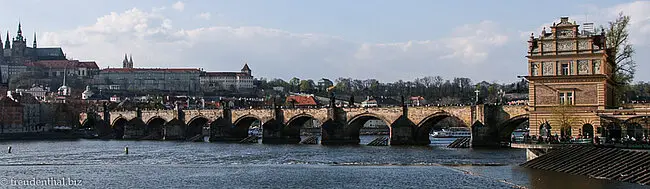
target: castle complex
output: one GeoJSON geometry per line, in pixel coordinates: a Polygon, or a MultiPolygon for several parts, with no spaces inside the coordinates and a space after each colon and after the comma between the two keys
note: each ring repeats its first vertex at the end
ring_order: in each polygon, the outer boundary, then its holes
{"type": "MultiPolygon", "coordinates": [[[[34,33],[33,43],[31,47],[27,46],[27,38],[23,36],[22,27],[19,22],[17,33],[15,37],[11,39],[8,31],[4,43],[4,47],[0,47],[2,53],[0,55],[0,85],[6,85],[10,82],[10,78],[15,77],[24,72],[29,71],[34,71],[43,72],[44,75],[50,77],[62,76],[65,71],[69,75],[90,76],[95,74],[98,68],[95,62],[87,62],[75,60],[68,60],[60,47],[40,48],[37,46],[36,33],[34,33]]],[[[0,45],[2,41],[0,38],[0,45]]]]}

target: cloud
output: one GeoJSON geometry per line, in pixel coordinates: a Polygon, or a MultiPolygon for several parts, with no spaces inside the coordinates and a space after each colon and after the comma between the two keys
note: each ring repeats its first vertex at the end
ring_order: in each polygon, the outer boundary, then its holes
{"type": "Polygon", "coordinates": [[[172,8],[178,11],[182,11],[181,12],[184,10],[185,6],[185,4],[181,1],[179,1],[175,3],[172,6],[172,8]]]}
{"type": "Polygon", "coordinates": [[[205,20],[210,20],[211,16],[211,13],[207,12],[203,12],[205,13],[201,13],[197,15],[197,17],[205,20]]]}
{"type": "Polygon", "coordinates": [[[454,29],[448,37],[440,39],[386,43],[361,43],[331,35],[311,33],[295,33],[278,29],[251,26],[246,27],[215,26],[195,28],[175,28],[172,21],[160,11],[149,12],[134,8],[121,13],[113,12],[97,19],[96,23],[67,31],[43,33],[41,38],[42,44],[52,46],[62,46],[67,53],[75,58],[96,60],[101,67],[116,67],[121,65],[122,55],[126,53],[133,53],[135,66],[146,67],[198,67],[215,71],[239,70],[244,61],[248,62],[256,76],[271,78],[278,77],[287,79],[296,76],[302,78],[340,77],[375,78],[386,81],[405,80],[431,75],[440,75],[448,77],[459,76],[467,77],[494,65],[486,64],[497,48],[505,46],[509,41],[508,35],[501,31],[499,25],[491,20],[473,24],[466,24],[454,29]]]}

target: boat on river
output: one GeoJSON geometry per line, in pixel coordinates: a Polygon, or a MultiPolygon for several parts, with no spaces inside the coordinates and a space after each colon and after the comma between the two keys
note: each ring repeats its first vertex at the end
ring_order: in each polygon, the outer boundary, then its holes
{"type": "Polygon", "coordinates": [[[430,135],[431,137],[436,138],[452,138],[467,137],[471,137],[471,133],[470,130],[464,127],[451,127],[449,128],[444,129],[437,131],[433,131],[430,135]]]}

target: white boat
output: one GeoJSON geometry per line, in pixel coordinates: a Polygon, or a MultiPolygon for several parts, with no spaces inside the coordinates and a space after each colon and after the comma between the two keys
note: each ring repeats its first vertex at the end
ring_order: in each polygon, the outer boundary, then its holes
{"type": "Polygon", "coordinates": [[[439,131],[435,131],[430,134],[431,137],[438,138],[452,138],[467,137],[471,137],[471,133],[469,130],[469,129],[462,127],[451,127],[447,129],[443,129],[439,131]]]}

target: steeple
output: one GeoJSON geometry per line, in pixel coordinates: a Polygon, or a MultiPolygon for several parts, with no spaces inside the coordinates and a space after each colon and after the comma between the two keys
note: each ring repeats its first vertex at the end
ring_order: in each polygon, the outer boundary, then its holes
{"type": "Polygon", "coordinates": [[[34,32],[34,33],[33,48],[37,48],[36,32],[34,32]]]}
{"type": "Polygon", "coordinates": [[[127,55],[125,52],[125,56],[123,62],[123,68],[128,68],[128,62],[127,55]]]}
{"type": "Polygon", "coordinates": [[[133,54],[129,55],[129,60],[128,64],[129,68],[133,68],[133,64],[132,55],[133,54]]]}
{"type": "Polygon", "coordinates": [[[5,49],[9,49],[11,48],[9,36],[9,31],[7,31],[7,34],[5,44],[5,49]]]}
{"type": "Polygon", "coordinates": [[[18,41],[23,41],[23,39],[21,25],[20,20],[19,22],[18,29],[16,39],[18,41]]]}

